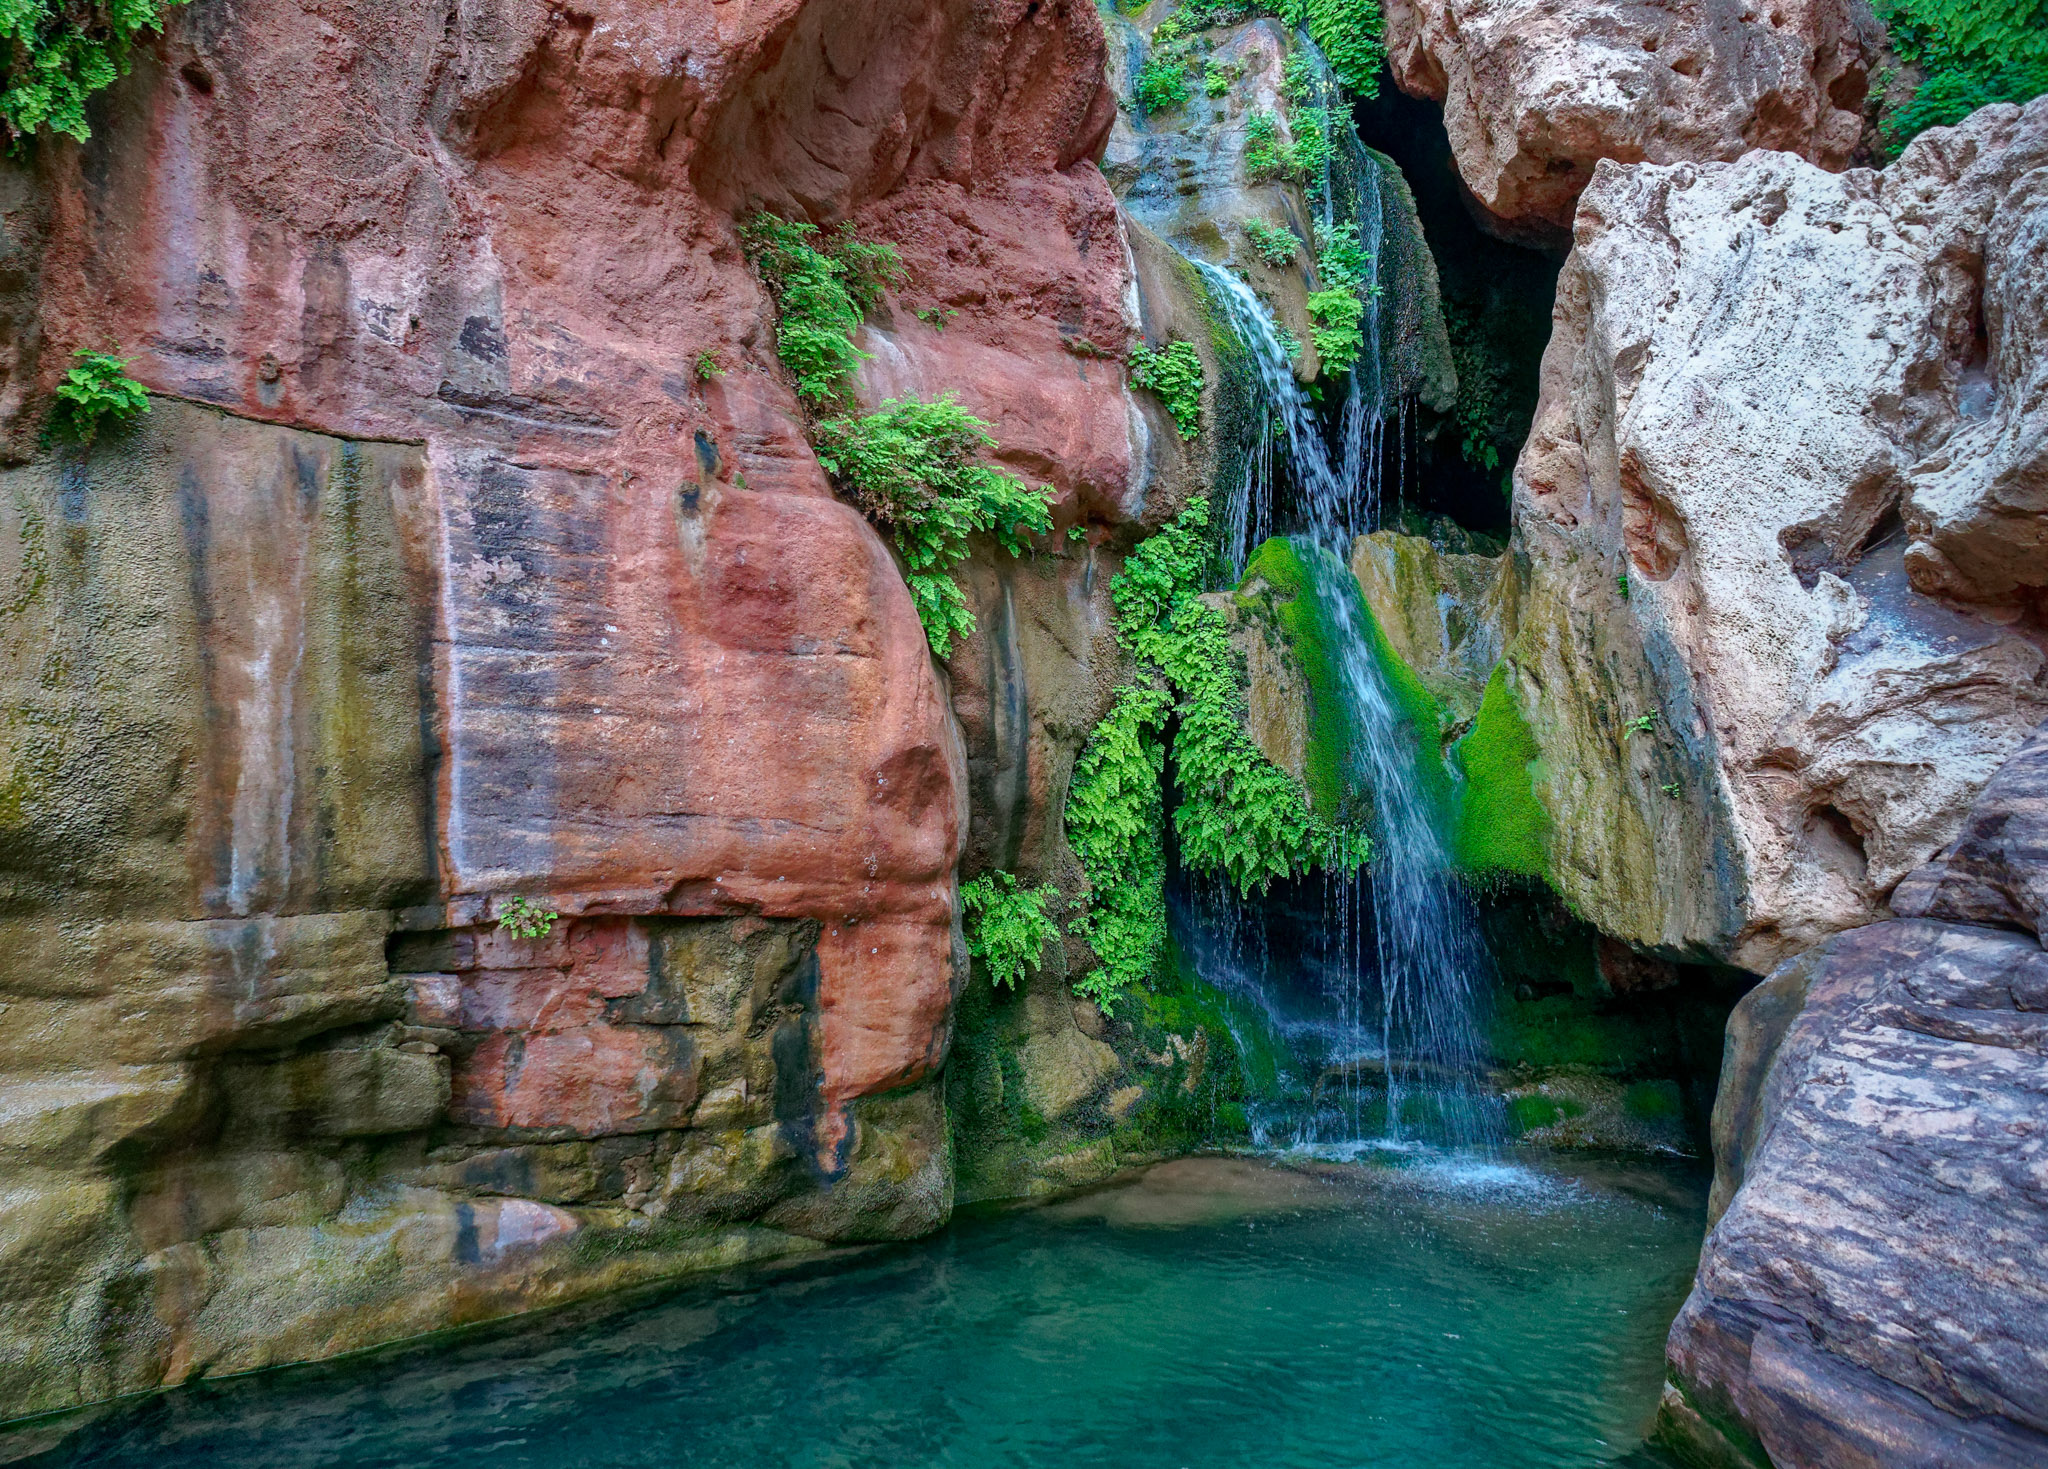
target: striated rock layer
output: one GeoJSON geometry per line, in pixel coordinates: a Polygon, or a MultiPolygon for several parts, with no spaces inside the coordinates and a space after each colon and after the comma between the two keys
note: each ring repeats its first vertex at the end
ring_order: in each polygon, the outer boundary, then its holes
{"type": "Polygon", "coordinates": [[[1881,36],[1867,11],[1845,0],[1782,0],[1763,9],[1737,0],[1670,0],[1650,5],[1618,5],[1609,0],[1387,0],[1386,50],[1394,79],[1404,92],[1444,102],[1446,127],[1459,171],[1490,228],[1505,236],[1541,243],[1562,242],[1571,229],[1575,204],[1600,161],[1668,163],[1730,161],[1755,148],[1793,152],[1830,171],[1847,166],[1863,131],[1862,109],[1881,36]]]}
{"type": "MultiPolygon", "coordinates": [[[[774,355],[770,305],[740,256],[734,218],[762,204],[895,242],[909,280],[869,325],[866,398],[957,386],[1085,540],[1014,603],[1051,606],[1048,634],[1085,667],[1117,549],[1166,506],[1134,468],[1122,368],[1129,258],[1110,193],[1093,164],[1112,115],[1095,12],[1074,0],[926,5],[860,0],[562,8],[487,2],[443,19],[404,2],[180,9],[167,39],[97,106],[92,144],[47,143],[1,172],[7,469],[0,472],[0,1246],[0,1418],[350,1348],[694,1267],[933,1228],[951,1206],[951,1160],[937,1084],[961,965],[953,894],[972,784],[1020,783],[986,842],[1010,858],[1065,775],[991,715],[1016,684],[947,687],[884,543],[829,491],[774,355]],[[72,347],[116,344],[156,399],[140,428],[87,454],[36,451],[37,414],[72,347]],[[514,894],[564,916],[543,939],[498,930],[514,894]]],[[[971,578],[985,630],[966,657],[1004,658],[1010,584],[971,578]]]]}
{"type": "Polygon", "coordinates": [[[1733,164],[1601,166],[1582,200],[1532,434],[1515,470],[1515,533],[1531,568],[1508,661],[1545,756],[1537,785],[1554,820],[1553,881],[1601,929],[1643,947],[1710,953],[1760,972],[1831,934],[1879,918],[1895,885],[1957,835],[1973,799],[2048,711],[2048,651],[2040,559],[2048,437],[2038,379],[2048,348],[2048,317],[2029,306],[2043,289],[2048,102],[1983,109],[1958,128],[1923,134],[1889,170],[1832,174],[1783,153],[1755,153],[1733,164]]]}
{"type": "Polygon", "coordinates": [[[2048,1461],[2048,1193],[2040,1125],[2048,1095],[2048,967],[2039,901],[2048,823],[2048,725],[2042,727],[1982,793],[1963,839],[1902,883],[1893,904],[1900,917],[1843,933],[1783,966],[1737,1007],[1714,1125],[1717,1146],[1716,1213],[1696,1285],[1673,1328],[1661,1437],[1699,1463],[1767,1462],[1779,1469],[1833,1469],[1900,1464],[2019,1466],[2048,1461]]]}

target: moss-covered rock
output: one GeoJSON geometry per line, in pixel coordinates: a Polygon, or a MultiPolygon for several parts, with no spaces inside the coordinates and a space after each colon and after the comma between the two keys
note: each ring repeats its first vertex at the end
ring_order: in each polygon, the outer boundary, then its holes
{"type": "Polygon", "coordinates": [[[976,982],[961,1000],[947,1073],[959,1201],[1036,1196],[1098,1181],[1119,1168],[1172,1155],[1248,1142],[1245,1099],[1272,1091],[1284,1052],[1262,1017],[1201,980],[1177,951],[1170,952],[1154,989],[1138,991],[1111,1017],[1042,976],[1013,992],[976,982]]]}
{"type": "Polygon", "coordinates": [[[1464,778],[1453,833],[1453,850],[1460,869],[1473,874],[1507,873],[1544,879],[1548,874],[1547,850],[1550,819],[1535,793],[1543,753],[1510,685],[1510,665],[1505,662],[1496,665],[1489,677],[1473,726],[1453,749],[1464,778]]]}
{"type": "Polygon", "coordinates": [[[1263,543],[1250,558],[1233,604],[1238,619],[1285,649],[1309,699],[1303,777],[1318,812],[1360,815],[1371,798],[1353,780],[1358,732],[1344,659],[1353,655],[1352,642],[1375,664],[1402,726],[1413,741],[1417,772],[1440,811],[1450,811],[1451,782],[1443,761],[1444,707],[1395,647],[1340,562],[1306,542],[1277,536],[1263,543]]]}

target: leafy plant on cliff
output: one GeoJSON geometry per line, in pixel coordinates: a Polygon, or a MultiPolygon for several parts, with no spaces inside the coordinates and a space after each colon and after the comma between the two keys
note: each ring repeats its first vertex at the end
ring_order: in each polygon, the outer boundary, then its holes
{"type": "Polygon", "coordinates": [[[1086,904],[1069,927],[1092,947],[1099,964],[1075,984],[1075,991],[1109,1008],[1128,990],[1151,982],[1167,943],[1162,788],[1165,752],[1161,735],[1171,707],[1167,691],[1145,685],[1118,688],[1110,713],[1096,727],[1076,763],[1065,807],[1065,832],[1089,882],[1086,904]]]}
{"type": "Polygon", "coordinates": [[[2048,0],[1877,0],[1876,8],[1898,53],[1924,71],[1924,79],[1908,101],[1887,114],[1880,129],[1894,154],[1925,128],[1954,124],[1979,107],[1998,102],[2023,103],[2048,91],[2048,0]]]}
{"type": "Polygon", "coordinates": [[[1014,875],[1003,870],[983,875],[962,886],[960,894],[966,918],[966,937],[971,955],[984,961],[994,985],[1012,986],[1027,971],[1041,968],[1044,946],[1058,936],[1058,924],[1046,911],[1046,903],[1058,897],[1058,890],[1049,884],[1035,889],[1019,889],[1014,875]]]}
{"type": "Polygon", "coordinates": [[[778,304],[777,354],[795,379],[798,396],[813,407],[838,402],[855,368],[867,356],[854,345],[853,336],[867,312],[880,303],[884,289],[901,283],[904,271],[892,246],[859,239],[847,224],[828,234],[807,222],[787,220],[763,211],[740,225],[741,242],[778,304]]]}
{"type": "Polygon", "coordinates": [[[1199,435],[1205,372],[1200,355],[1193,345],[1176,339],[1157,351],[1142,343],[1133,350],[1130,361],[1130,374],[1133,385],[1158,395],[1174,420],[1179,437],[1186,441],[1199,435]]]}
{"type": "Polygon", "coordinates": [[[1380,293],[1372,278],[1373,259],[1359,241],[1356,224],[1346,223],[1317,227],[1318,252],[1317,265],[1323,288],[1309,294],[1307,303],[1312,323],[1312,336],[1325,372],[1334,374],[1349,371],[1362,353],[1364,344],[1362,327],[1367,301],[1380,293]]]}
{"type": "Polygon", "coordinates": [[[996,444],[984,423],[947,396],[935,402],[890,399],[871,415],[823,420],[814,431],[819,461],[877,527],[890,535],[904,562],[909,590],[934,652],[946,657],[955,637],[969,634],[976,624],[964,592],[950,572],[969,555],[969,537],[988,532],[1013,556],[1025,550],[1023,537],[1051,530],[1050,490],[1031,488],[1015,476],[977,461],[996,444]]]}
{"type": "Polygon", "coordinates": [[[1298,255],[1302,243],[1292,231],[1256,218],[1247,218],[1241,222],[1241,227],[1254,251],[1267,266],[1274,268],[1283,268],[1292,264],[1298,255]]]}
{"type": "Polygon", "coordinates": [[[44,432],[47,440],[73,442],[89,447],[103,430],[123,428],[150,410],[145,389],[125,373],[126,360],[110,353],[80,351],[73,353],[78,364],[70,369],[55,391],[53,404],[44,432]]]}
{"type": "Polygon", "coordinates": [[[1340,83],[1360,98],[1378,96],[1380,71],[1384,61],[1383,22],[1380,0],[1281,0],[1277,11],[1289,25],[1305,28],[1323,53],[1340,83]]]}
{"type": "Polygon", "coordinates": [[[513,896],[501,906],[498,922],[500,930],[524,938],[546,937],[559,917],[557,912],[538,907],[522,896],[513,896]]]}
{"type": "Polygon", "coordinates": [[[1187,76],[1190,59],[1187,49],[1170,41],[1156,47],[1141,65],[1133,84],[1133,94],[1146,115],[1168,111],[1185,103],[1191,94],[1187,76]]]}
{"type": "Polygon", "coordinates": [[[0,123],[15,144],[42,131],[64,134],[84,142],[91,134],[84,114],[87,101],[128,71],[132,46],[140,33],[161,31],[163,13],[181,0],[11,0],[0,0],[0,123]]]}
{"type": "Polygon", "coordinates": [[[1089,878],[1089,904],[1077,926],[1103,963],[1076,988],[1108,1004],[1132,984],[1149,980],[1165,943],[1162,775],[1169,719],[1177,802],[1173,822],[1182,861],[1191,869],[1222,873],[1246,895],[1317,866],[1356,868],[1368,855],[1365,840],[1312,812],[1302,787],[1272,763],[1244,730],[1246,681],[1223,614],[1200,598],[1214,565],[1206,500],[1197,496],[1174,522],[1138,547],[1112,584],[1117,640],[1147,674],[1147,685],[1124,689],[1081,755],[1067,807],[1067,835],[1089,878]]]}

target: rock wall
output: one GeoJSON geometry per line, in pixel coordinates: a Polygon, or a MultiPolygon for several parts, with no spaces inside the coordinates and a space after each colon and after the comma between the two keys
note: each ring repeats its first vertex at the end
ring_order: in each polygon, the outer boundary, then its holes
{"type": "Polygon", "coordinates": [[[1545,245],[1568,241],[1576,203],[1600,160],[1661,163],[1731,161],[1756,148],[1793,152],[1828,170],[1848,165],[1865,131],[1862,109],[1883,35],[1868,10],[1847,0],[1793,0],[1761,8],[1735,0],[1678,0],[1646,6],[1595,0],[1387,0],[1386,50],[1394,79],[1404,92],[1441,101],[1458,169],[1488,227],[1507,237],[1545,245]]]}
{"type": "Polygon", "coordinates": [[[0,683],[0,1066],[8,1188],[0,1221],[0,1416],[45,1411],[194,1376],[322,1355],[697,1267],[933,1228],[951,1208],[951,1158],[937,1072],[963,967],[953,874],[968,840],[1006,864],[1040,847],[1064,775],[1042,736],[1087,677],[1114,557],[1171,498],[1151,491],[1118,358],[1131,329],[1129,252],[1095,156],[1111,118],[1099,21],[1086,4],[787,0],[746,7],[470,6],[443,22],[407,2],[179,9],[166,39],[96,106],[92,143],[46,142],[4,170],[7,470],[0,477],[0,683]],[[774,352],[771,306],[740,255],[734,218],[763,204],[894,242],[909,278],[867,327],[863,399],[956,386],[1082,539],[1062,558],[970,573],[983,628],[946,670],[935,666],[888,548],[827,485],[774,352]],[[138,430],[85,453],[36,449],[38,414],[72,347],[120,345],[155,398],[138,430]],[[499,930],[513,895],[562,915],[544,939],[499,930]]]}
{"type": "Polygon", "coordinates": [[[1563,274],[1539,413],[1515,473],[1516,534],[1533,567],[1512,662],[1546,756],[1545,799],[1565,836],[1553,864],[1560,890],[1605,931],[1642,946],[1712,954],[1760,972],[1827,936],[1878,917],[1897,882],[1955,836],[1973,799],[2048,710],[2048,662],[2037,546],[2045,467],[2039,393],[2042,178],[2048,176],[2048,103],[1983,109],[1958,128],[1925,134],[1887,171],[1834,174],[1782,153],[1754,153],[1732,164],[1601,166],[1579,207],[1575,251],[1563,274]],[[1647,715],[1653,727],[1633,736],[1611,726],[1647,715]]]}
{"type": "Polygon", "coordinates": [[[1959,841],[1899,885],[1892,919],[1840,934],[1784,965],[1737,1007],[1717,1115],[1716,1214],[1695,1288],[1673,1327],[1660,1437],[1694,1462],[1812,1469],[1907,1464],[2016,1466],[2048,1460],[2048,1288],[2039,1265],[2048,1247],[2048,1189],[2043,1186],[2039,1121],[2048,1084],[2048,955],[2043,952],[2043,879],[2048,876],[2048,725],[2042,726],[1984,790],[1959,841]]]}

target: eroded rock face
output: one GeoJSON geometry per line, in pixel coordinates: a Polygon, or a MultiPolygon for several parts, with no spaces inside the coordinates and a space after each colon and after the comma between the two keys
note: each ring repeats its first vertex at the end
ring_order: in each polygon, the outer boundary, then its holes
{"type": "Polygon", "coordinates": [[[2039,179],[2048,168],[2048,104],[1984,109],[1958,128],[1928,133],[1886,172],[1832,174],[1786,154],[1754,154],[1734,164],[1601,167],[1579,208],[1575,251],[1563,274],[1538,417],[1516,471],[1516,529],[1534,571],[1517,657],[1543,691],[1524,701],[1546,747],[1548,805],[1574,844],[1553,863],[1561,889],[1606,931],[1642,945],[1711,952],[1756,970],[1877,915],[1897,882],[1955,836],[1973,799],[2048,709],[2048,644],[2032,592],[2007,584],[2042,522],[2021,513],[2039,464],[2040,315],[1997,308],[2041,288],[2039,179]],[[1663,822],[1684,828],[1676,844],[1651,843],[1644,868],[1607,837],[1663,822]],[[1919,508],[1930,484],[1973,485],[1976,508],[1941,519],[1919,508]],[[2011,555],[1980,553],[1976,581],[1937,542],[1985,544],[1995,523],[2011,555]],[[1645,716],[1653,727],[1628,734],[1612,726],[1645,716]]]}
{"type": "MultiPolygon", "coordinates": [[[[762,204],[895,241],[910,279],[870,325],[866,398],[973,383],[1012,464],[1055,489],[1060,526],[1086,523],[1111,557],[1140,523],[1122,370],[1129,257],[1094,156],[1111,119],[1097,18],[1086,4],[925,5],[786,0],[753,8],[469,6],[448,25],[401,0],[345,10],[281,0],[235,11],[178,10],[168,39],[107,97],[89,147],[53,142],[5,172],[8,472],[0,473],[0,684],[0,1066],[8,1190],[0,1220],[0,1417],[339,1350],[705,1265],[933,1228],[951,1206],[950,1156],[937,1086],[961,964],[953,900],[970,784],[960,729],[889,550],[828,488],[774,354],[769,303],[739,253],[734,218],[762,204]],[[89,453],[37,454],[37,414],[71,347],[117,343],[156,398],[140,428],[89,453]],[[544,939],[498,930],[513,893],[563,915],[544,939]]],[[[1093,595],[1092,546],[1062,576],[1093,595]]]]}
{"type": "Polygon", "coordinates": [[[2048,1298],[2039,1263],[2048,1246],[2048,1189],[2043,1186],[2040,1122],[2048,1092],[2048,965],[2038,913],[2025,906],[1979,903],[1987,867],[2039,877],[2039,801],[2048,773],[2047,726],[1983,793],[1964,839],[1901,886],[1901,912],[1928,913],[1856,928],[1793,960],[1738,1005],[1715,1121],[1719,1220],[1708,1237],[1696,1286],[1673,1328],[1662,1436],[1702,1462],[1736,1462],[1759,1446],[1779,1469],[1898,1464],[2027,1465],[2048,1458],[2048,1298]]]}
{"type": "Polygon", "coordinates": [[[1733,160],[1753,148],[1793,152],[1830,171],[1846,167],[1863,131],[1862,109],[1878,39],[1872,21],[1846,0],[1795,0],[1758,7],[1741,0],[1679,0],[1643,6],[1579,0],[1560,5],[1528,0],[1387,0],[1386,47],[1394,78],[1406,93],[1444,101],[1447,130],[1461,176],[1499,234],[1535,242],[1562,241],[1571,229],[1574,206],[1599,161],[1669,163],[1733,160]]]}

